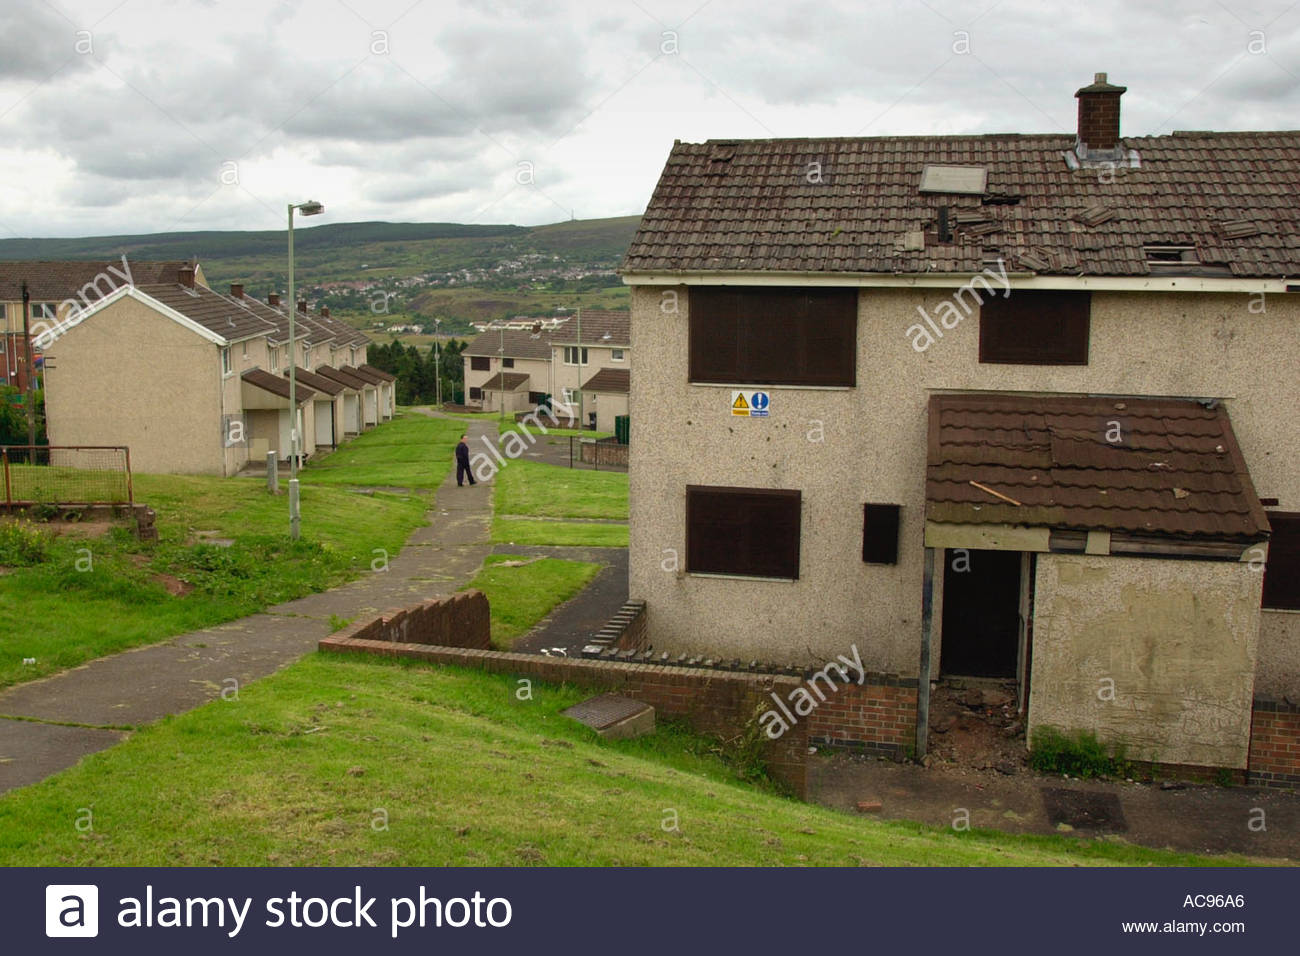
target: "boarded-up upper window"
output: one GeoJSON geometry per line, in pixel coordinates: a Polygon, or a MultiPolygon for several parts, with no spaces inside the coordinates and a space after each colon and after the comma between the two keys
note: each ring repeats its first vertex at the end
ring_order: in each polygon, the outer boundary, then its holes
{"type": "Polygon", "coordinates": [[[687,486],[687,571],[695,573],[716,573],[769,578],[797,579],[799,575],[801,493],[797,491],[705,486],[687,486]]]}
{"type": "Polygon", "coordinates": [[[864,508],[864,520],[862,558],[865,563],[897,564],[900,517],[900,506],[888,504],[866,504],[864,508]]]}
{"type": "Polygon", "coordinates": [[[856,382],[856,339],[857,293],[855,289],[802,289],[747,287],[725,288],[703,287],[690,289],[689,374],[690,382],[755,385],[855,386],[856,382]]]}
{"type": "Polygon", "coordinates": [[[985,296],[980,309],[980,362],[995,364],[1057,365],[1087,365],[1089,348],[1090,292],[1034,290],[1017,290],[1005,299],[1001,295],[985,296]]]}
{"type": "Polygon", "coordinates": [[[478,371],[490,371],[490,358],[474,356],[470,358],[471,366],[471,370],[478,371]]]}
{"type": "Polygon", "coordinates": [[[1262,607],[1273,609],[1300,610],[1300,513],[1268,512],[1268,517],[1272,530],[1268,548],[1268,556],[1263,585],[1262,607]]]}

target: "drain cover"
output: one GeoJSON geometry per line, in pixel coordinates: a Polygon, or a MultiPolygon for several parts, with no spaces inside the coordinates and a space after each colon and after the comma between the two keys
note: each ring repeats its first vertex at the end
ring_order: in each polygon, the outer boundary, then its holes
{"type": "Polygon", "coordinates": [[[644,702],[613,694],[604,694],[589,699],[564,710],[564,715],[576,720],[593,729],[603,737],[631,737],[654,731],[654,708],[644,702]]]}
{"type": "Polygon", "coordinates": [[[1041,792],[1048,819],[1052,826],[1066,824],[1075,829],[1088,829],[1122,833],[1128,829],[1117,794],[1060,788],[1042,788],[1041,792]]]}

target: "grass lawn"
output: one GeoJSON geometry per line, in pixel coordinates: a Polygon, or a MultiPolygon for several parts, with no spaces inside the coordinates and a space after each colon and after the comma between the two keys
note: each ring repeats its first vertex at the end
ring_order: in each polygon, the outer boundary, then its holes
{"type": "Polygon", "coordinates": [[[489,555],[480,571],[467,587],[480,589],[488,598],[491,610],[491,640],[495,648],[509,651],[515,639],[529,630],[554,607],[577,594],[601,568],[598,564],[554,558],[531,559],[502,555],[489,555]]]}
{"type": "Polygon", "coordinates": [[[301,489],[302,540],[289,541],[287,495],[267,496],[262,481],[201,476],[134,475],[136,499],[155,508],[160,539],[156,545],[142,545],[123,527],[98,537],[82,537],[78,525],[58,526],[65,532],[48,544],[44,560],[0,573],[0,687],[41,677],[101,656],[252,614],[268,606],[340,584],[368,570],[381,554],[396,555],[412,531],[424,523],[428,494],[357,494],[346,485],[414,486],[417,468],[441,480],[450,466],[456,425],[413,415],[377,428],[339,451],[329,468],[306,468],[301,489]],[[426,465],[417,464],[409,452],[434,458],[426,465]],[[208,542],[210,536],[234,542],[227,548],[208,542]],[[351,470],[342,466],[344,455],[354,463],[351,470]],[[22,665],[23,658],[36,658],[36,665],[22,665]]]}
{"type": "Polygon", "coordinates": [[[622,524],[518,519],[495,517],[492,524],[491,542],[524,545],[579,546],[604,547],[628,547],[628,525],[622,524]]]}
{"type": "Polygon", "coordinates": [[[318,462],[310,463],[301,475],[303,484],[339,484],[432,489],[441,483],[453,465],[453,450],[464,428],[455,422],[431,418],[417,412],[397,416],[392,422],[358,436],[318,462]]]}
{"type": "Polygon", "coordinates": [[[535,441],[547,441],[553,439],[563,439],[567,442],[568,437],[583,437],[593,439],[599,439],[611,437],[613,433],[607,432],[557,428],[548,427],[544,434],[539,427],[530,427],[525,423],[508,423],[500,429],[501,441],[509,431],[523,433],[526,441],[530,435],[535,441]]]}
{"type": "Polygon", "coordinates": [[[506,675],[316,654],[242,689],[237,701],[219,701],[138,731],[131,739],[41,783],[0,796],[0,864],[12,866],[390,865],[394,866],[655,865],[1192,865],[1233,861],[1131,847],[1118,842],[966,832],[860,818],[785,799],[740,779],[709,743],[668,724],[638,741],[606,741],[558,712],[591,694],[586,690],[533,683],[529,700],[520,700],[521,685],[506,675]],[[92,831],[72,826],[83,814],[90,808],[92,831]]]}
{"type": "Polygon", "coordinates": [[[571,517],[628,520],[628,477],[626,473],[580,470],[522,460],[512,460],[498,472],[495,479],[494,500],[496,513],[541,517],[571,517]]]}

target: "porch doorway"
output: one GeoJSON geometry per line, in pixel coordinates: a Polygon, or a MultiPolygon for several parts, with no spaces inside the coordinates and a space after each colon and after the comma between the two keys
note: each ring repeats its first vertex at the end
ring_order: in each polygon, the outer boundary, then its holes
{"type": "Polygon", "coordinates": [[[1019,678],[1023,659],[1022,570],[1024,555],[1016,551],[950,548],[945,550],[943,586],[942,635],[940,667],[942,677],[1019,678]]]}

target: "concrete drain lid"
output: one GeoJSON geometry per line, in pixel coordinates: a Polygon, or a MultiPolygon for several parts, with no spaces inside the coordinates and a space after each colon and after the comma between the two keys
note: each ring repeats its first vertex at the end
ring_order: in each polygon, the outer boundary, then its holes
{"type": "Polygon", "coordinates": [[[1076,829],[1088,829],[1122,833],[1128,829],[1117,794],[1060,788],[1042,788],[1041,792],[1048,819],[1053,827],[1065,824],[1076,829]]]}
{"type": "Polygon", "coordinates": [[[602,737],[613,739],[634,737],[653,732],[655,725],[654,708],[644,702],[613,694],[603,694],[579,703],[565,710],[563,714],[582,723],[594,730],[602,737]]]}

